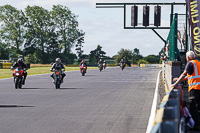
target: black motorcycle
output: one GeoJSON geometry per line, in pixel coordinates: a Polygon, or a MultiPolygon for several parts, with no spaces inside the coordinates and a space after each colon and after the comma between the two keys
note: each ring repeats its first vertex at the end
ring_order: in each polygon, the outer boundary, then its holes
{"type": "Polygon", "coordinates": [[[100,73],[103,69],[103,65],[101,64],[99,64],[99,67],[100,73]]]}
{"type": "Polygon", "coordinates": [[[120,65],[122,72],[125,67],[125,63],[121,63],[120,65]]]}
{"type": "Polygon", "coordinates": [[[53,76],[55,87],[56,89],[60,88],[61,83],[62,85],[62,79],[61,81],[62,77],[62,71],[58,70],[55,70],[53,76]]]}

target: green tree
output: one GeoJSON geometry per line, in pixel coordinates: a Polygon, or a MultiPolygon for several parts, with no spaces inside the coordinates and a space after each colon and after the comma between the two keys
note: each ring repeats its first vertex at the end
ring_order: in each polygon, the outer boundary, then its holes
{"type": "Polygon", "coordinates": [[[42,55],[40,57],[42,61],[42,63],[47,63],[48,60],[46,60],[47,58],[45,52],[45,51],[49,52],[49,42],[48,44],[50,37],[51,33],[54,31],[55,27],[53,23],[51,21],[51,17],[49,11],[41,7],[37,6],[32,6],[34,7],[27,6],[27,8],[25,9],[27,20],[28,18],[28,23],[27,28],[28,26],[27,37],[27,41],[26,46],[31,46],[39,49],[42,52],[38,52],[42,55]]]}
{"type": "Polygon", "coordinates": [[[85,34],[82,30],[78,29],[78,25],[77,16],[70,11],[67,7],[61,5],[53,6],[52,11],[49,11],[41,7],[37,6],[27,6],[24,12],[13,7],[9,5],[0,6],[0,21],[1,25],[0,34],[0,58],[16,57],[20,54],[25,55],[28,61],[32,63],[48,63],[54,61],[56,57],[61,57],[63,62],[68,63],[73,62],[73,59],[77,58],[76,55],[71,53],[71,49],[80,37],[83,37],[85,34]]]}
{"type": "MultiPolygon", "coordinates": [[[[70,11],[70,9],[65,6],[59,5],[54,5],[51,12],[52,17],[54,24],[55,22],[56,28],[56,32],[58,36],[59,47],[62,48],[60,47],[64,48],[63,53],[67,56],[69,56],[71,51],[71,49],[74,45],[77,40],[82,36],[84,36],[85,33],[81,30],[78,29],[78,25],[77,16],[70,11]]],[[[66,60],[68,60],[67,57],[66,60]]]]}
{"type": "Polygon", "coordinates": [[[132,64],[137,64],[137,62],[141,59],[143,59],[143,57],[144,56],[140,55],[139,49],[135,48],[133,51],[133,55],[131,61],[132,64]]]}
{"type": "Polygon", "coordinates": [[[90,63],[93,64],[97,64],[97,63],[99,59],[104,57],[106,53],[105,51],[102,51],[102,48],[99,44],[96,49],[91,51],[90,52],[90,63]]]}
{"type": "Polygon", "coordinates": [[[0,6],[0,20],[1,26],[0,35],[0,39],[11,47],[11,46],[15,47],[17,51],[15,52],[19,53],[20,49],[20,48],[24,43],[25,37],[24,39],[25,32],[25,28],[26,20],[24,14],[21,10],[17,10],[17,9],[9,5],[4,5],[6,6],[0,6]]]}
{"type": "Polygon", "coordinates": [[[133,55],[140,55],[139,49],[135,48],[133,51],[133,55]]]}
{"type": "Polygon", "coordinates": [[[137,62],[138,66],[140,66],[140,64],[149,64],[149,62],[145,60],[141,59],[137,62]]]}
{"type": "Polygon", "coordinates": [[[126,64],[130,66],[131,64],[131,62],[130,62],[132,58],[133,54],[133,52],[131,50],[125,49],[122,48],[118,53],[115,57],[114,55],[115,62],[118,63],[119,63],[122,58],[125,60],[126,64]]]}
{"type": "Polygon", "coordinates": [[[150,63],[159,63],[160,59],[161,58],[157,55],[149,55],[146,57],[144,57],[144,60],[148,61],[150,63]]]}
{"type": "Polygon", "coordinates": [[[3,43],[0,43],[0,59],[8,59],[9,57],[9,52],[8,45],[3,43]]]}

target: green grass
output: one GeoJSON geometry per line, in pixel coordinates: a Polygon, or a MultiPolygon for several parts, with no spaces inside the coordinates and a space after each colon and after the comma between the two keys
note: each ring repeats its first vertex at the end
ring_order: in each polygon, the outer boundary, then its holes
{"type": "MultiPolygon", "coordinates": [[[[27,70],[28,75],[43,74],[47,73],[51,73],[50,70],[51,67],[34,67],[32,68],[27,70]]],[[[13,71],[9,69],[0,69],[0,79],[13,77],[12,75],[13,71]]],[[[73,71],[80,70],[80,68],[78,67],[66,67],[66,71],[73,71]]],[[[97,69],[97,67],[88,67],[88,70],[93,69],[97,69]]]]}

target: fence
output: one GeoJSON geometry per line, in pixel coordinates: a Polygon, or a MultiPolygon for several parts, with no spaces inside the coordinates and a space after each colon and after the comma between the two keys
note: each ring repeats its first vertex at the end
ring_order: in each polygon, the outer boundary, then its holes
{"type": "Polygon", "coordinates": [[[156,112],[156,116],[154,120],[154,125],[151,131],[151,133],[175,133],[184,132],[178,127],[184,126],[181,122],[181,118],[182,118],[180,114],[181,110],[180,108],[183,101],[183,94],[181,86],[178,87],[180,88],[170,88],[171,85],[173,81],[172,79],[175,77],[179,77],[181,73],[181,67],[182,63],[180,62],[181,58],[177,45],[177,39],[178,19],[178,14],[175,14],[174,17],[166,43],[165,49],[165,53],[168,57],[169,59],[170,60],[163,63],[163,76],[165,84],[166,95],[162,99],[161,103],[156,112]]]}
{"type": "Polygon", "coordinates": [[[181,90],[181,89],[182,88],[178,89],[171,88],[169,92],[167,92],[163,99],[160,105],[157,110],[154,122],[154,125],[151,131],[151,133],[177,133],[181,132],[179,129],[179,125],[181,125],[180,108],[180,102],[183,98],[181,90]]]}
{"type": "Polygon", "coordinates": [[[10,69],[12,64],[13,63],[0,63],[0,69],[10,69]]]}

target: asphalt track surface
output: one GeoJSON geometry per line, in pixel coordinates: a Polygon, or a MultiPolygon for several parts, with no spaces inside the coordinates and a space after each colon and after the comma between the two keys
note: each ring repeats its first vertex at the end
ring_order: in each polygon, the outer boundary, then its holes
{"type": "Polygon", "coordinates": [[[26,84],[22,89],[14,89],[13,79],[4,79],[0,80],[0,133],[145,133],[147,127],[151,109],[156,82],[156,80],[159,69],[141,68],[125,68],[124,72],[118,68],[107,68],[101,72],[97,70],[89,70],[83,78],[79,71],[70,72],[66,72],[67,75],[60,89],[55,89],[51,79],[48,74],[33,76],[28,76],[26,84]]]}

